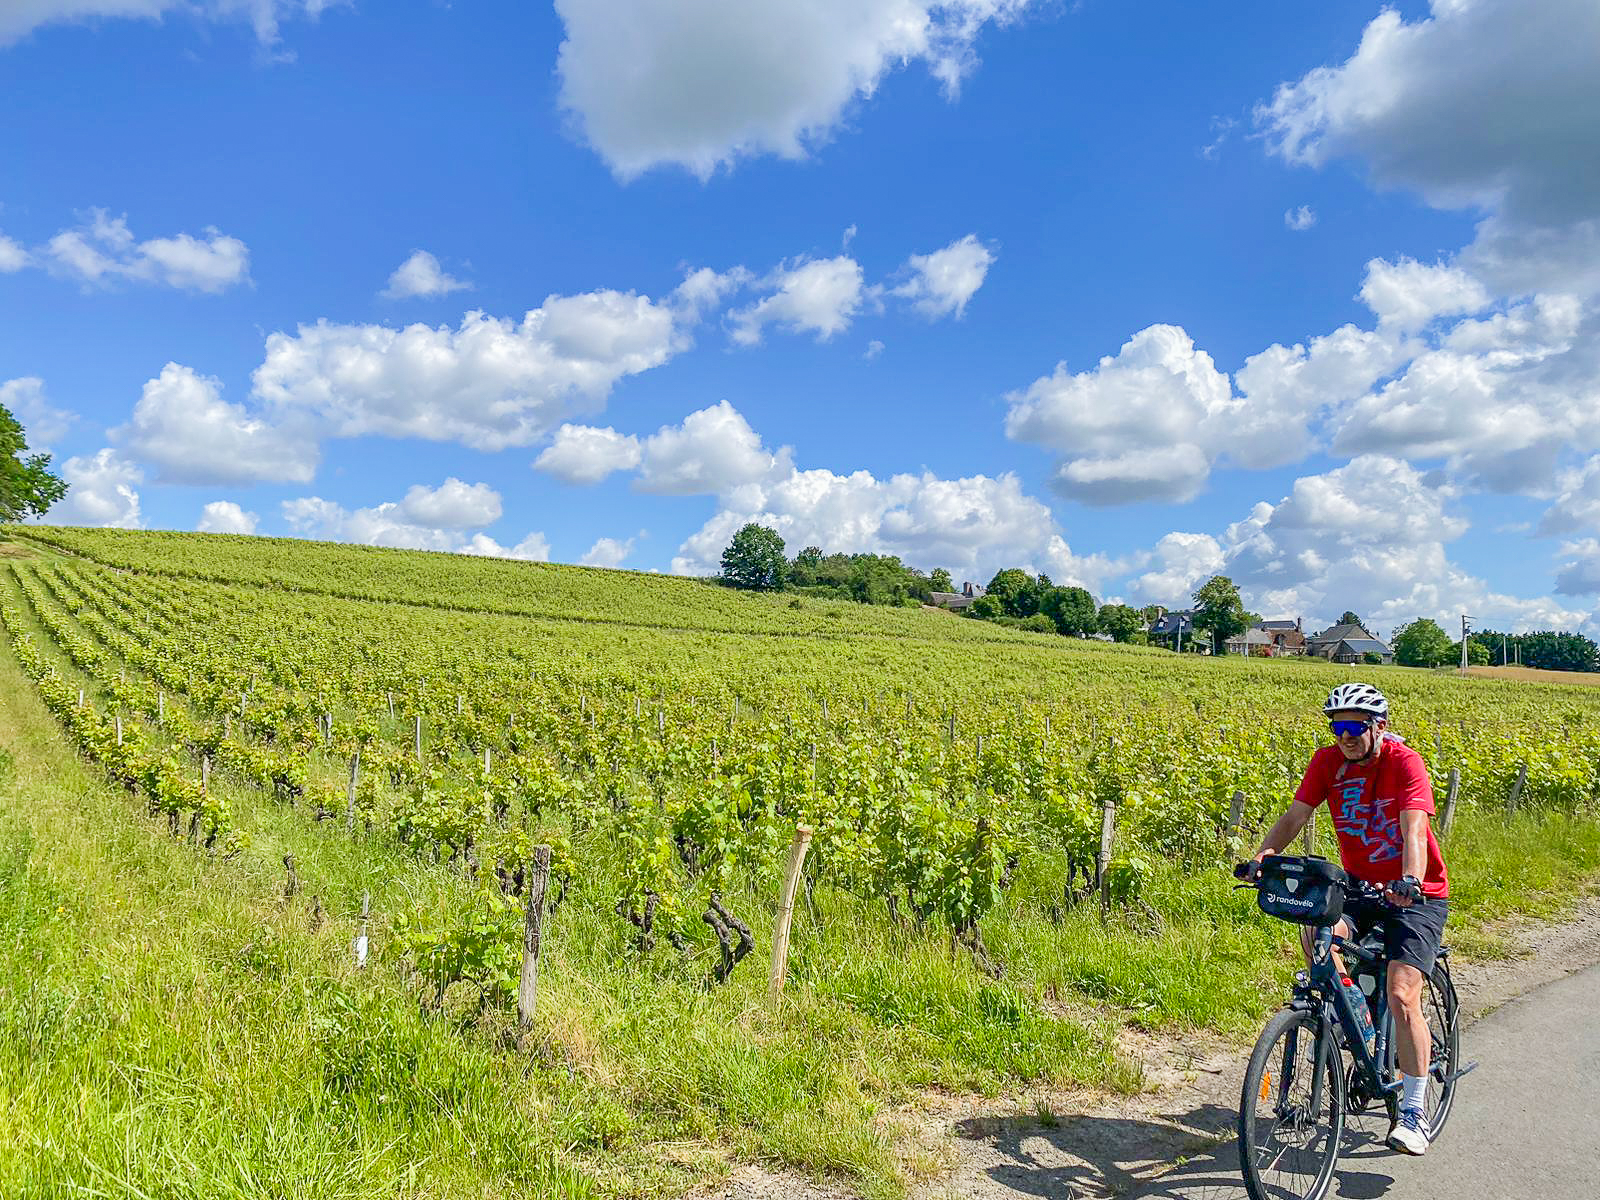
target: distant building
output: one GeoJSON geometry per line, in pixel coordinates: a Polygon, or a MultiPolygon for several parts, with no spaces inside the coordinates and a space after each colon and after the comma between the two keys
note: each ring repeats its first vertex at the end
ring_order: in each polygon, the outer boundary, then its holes
{"type": "Polygon", "coordinates": [[[1359,624],[1348,623],[1335,626],[1307,638],[1306,653],[1342,663],[1362,663],[1367,654],[1376,654],[1385,665],[1393,662],[1393,650],[1359,624]]]}
{"type": "MultiPolygon", "coordinates": [[[[1197,639],[1192,609],[1165,613],[1149,626],[1148,639],[1152,645],[1163,645],[1178,651],[1185,644],[1195,643],[1197,639]]],[[[1205,653],[1209,653],[1209,639],[1202,633],[1198,639],[1205,653]]]]}
{"type": "Polygon", "coordinates": [[[978,598],[986,594],[986,589],[983,585],[964,581],[961,592],[945,592],[935,591],[930,594],[933,605],[953,611],[961,611],[968,607],[978,598]]]}
{"type": "Polygon", "coordinates": [[[1300,618],[1292,621],[1286,620],[1262,621],[1226,642],[1226,651],[1231,654],[1248,654],[1272,657],[1305,655],[1307,640],[1302,630],[1300,618]]]}

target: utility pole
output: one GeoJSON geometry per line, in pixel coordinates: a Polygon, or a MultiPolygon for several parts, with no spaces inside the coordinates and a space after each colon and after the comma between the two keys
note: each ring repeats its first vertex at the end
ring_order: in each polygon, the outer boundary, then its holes
{"type": "Polygon", "coordinates": [[[1464,674],[1468,671],[1468,636],[1470,629],[1470,622],[1472,618],[1466,614],[1462,614],[1461,659],[1460,670],[1464,674]]]}

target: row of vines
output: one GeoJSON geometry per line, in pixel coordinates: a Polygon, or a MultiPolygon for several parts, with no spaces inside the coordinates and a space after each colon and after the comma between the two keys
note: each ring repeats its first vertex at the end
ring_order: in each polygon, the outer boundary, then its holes
{"type": "MultiPolygon", "coordinates": [[[[317,817],[451,863],[513,917],[531,845],[553,845],[557,903],[574,880],[604,880],[604,898],[639,952],[720,942],[723,978],[750,945],[738,908],[773,894],[796,825],[816,830],[804,882],[882,904],[897,919],[941,923],[983,955],[979,925],[1029,863],[1050,862],[1066,903],[1080,891],[1099,844],[1102,805],[1117,805],[1119,894],[1132,899],[1156,857],[1207,870],[1225,861],[1230,797],[1242,790],[1248,830],[1279,810],[1324,732],[1316,715],[1322,694],[1348,672],[1309,664],[1193,662],[1153,653],[1043,649],[1021,637],[972,641],[941,614],[919,614],[928,635],[773,632],[767,607],[740,633],[665,624],[677,610],[639,596],[629,625],[541,617],[533,588],[512,615],[496,563],[484,598],[473,593],[475,563],[410,555],[400,599],[429,586],[459,602],[444,610],[391,600],[342,598],[322,588],[218,582],[240,551],[225,544],[220,565],[205,563],[209,539],[188,540],[190,571],[176,570],[169,537],[152,572],[141,571],[126,539],[115,542],[114,568],[90,560],[9,563],[16,602],[2,613],[18,658],[85,751],[197,841],[229,853],[242,845],[225,807],[195,782],[200,759],[317,817]],[[99,707],[64,677],[69,666],[95,683],[99,707]],[[24,629],[32,622],[50,642],[41,648],[24,629]]],[[[1577,811],[1600,795],[1600,735],[1594,698],[1576,689],[1530,689],[1389,670],[1379,682],[1392,694],[1399,727],[1439,777],[1460,770],[1462,806],[1498,804],[1524,762],[1523,805],[1577,811]]],[[[466,931],[419,941],[419,950],[456,961],[466,931]]],[[[79,556],[91,555],[94,535],[70,530],[79,556]]],[[[496,927],[508,954],[515,920],[496,927]]]]}

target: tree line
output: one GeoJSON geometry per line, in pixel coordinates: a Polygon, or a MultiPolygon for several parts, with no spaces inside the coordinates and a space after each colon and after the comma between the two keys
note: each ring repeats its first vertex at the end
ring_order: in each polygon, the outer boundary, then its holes
{"type": "MultiPolygon", "coordinates": [[[[1600,671],[1600,645],[1586,636],[1571,632],[1542,631],[1518,634],[1489,630],[1469,633],[1467,640],[1467,660],[1469,665],[1501,665],[1514,663],[1543,670],[1600,671]]],[[[1429,667],[1460,665],[1462,656],[1461,641],[1452,639],[1438,623],[1428,618],[1420,618],[1396,630],[1393,641],[1396,664],[1408,666],[1429,667]]]]}
{"type": "MultiPolygon", "coordinates": [[[[898,557],[868,554],[824,554],[817,546],[807,546],[791,559],[785,557],[785,539],[775,530],[752,522],[739,529],[722,554],[720,583],[752,590],[788,590],[873,604],[905,606],[932,603],[934,593],[955,591],[951,573],[940,567],[927,574],[903,564],[898,557]]],[[[978,597],[961,612],[964,616],[1036,632],[1081,637],[1103,634],[1120,643],[1142,644],[1148,640],[1146,630],[1167,611],[1157,604],[1138,609],[1123,603],[1100,604],[1085,587],[1056,585],[1047,574],[1034,575],[1015,567],[999,570],[978,597]]],[[[1207,633],[1215,651],[1259,617],[1245,610],[1237,587],[1225,576],[1213,576],[1194,593],[1193,627],[1207,633]]]]}

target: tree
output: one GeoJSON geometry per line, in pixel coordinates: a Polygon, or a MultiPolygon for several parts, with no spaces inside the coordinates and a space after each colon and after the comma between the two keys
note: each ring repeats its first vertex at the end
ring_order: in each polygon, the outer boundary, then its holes
{"type": "Polygon", "coordinates": [[[1196,629],[1210,632],[1213,654],[1220,654],[1227,639],[1246,630],[1246,615],[1238,588],[1227,576],[1216,575],[1212,577],[1193,594],[1195,605],[1193,623],[1196,629]]]}
{"type": "MultiPolygon", "coordinates": [[[[1488,648],[1481,642],[1469,637],[1467,643],[1468,666],[1488,666],[1491,662],[1491,654],[1488,648]]],[[[1451,644],[1449,663],[1459,664],[1461,660],[1461,643],[1458,641],[1451,644]]]]}
{"type": "Polygon", "coordinates": [[[1039,611],[1039,590],[1036,581],[1019,568],[1008,568],[998,572],[991,580],[986,590],[1000,605],[1005,615],[1020,617],[1030,616],[1039,611]]]}
{"type": "Polygon", "coordinates": [[[788,576],[789,582],[797,586],[811,586],[817,582],[817,572],[822,560],[821,548],[814,546],[807,546],[796,556],[789,567],[788,576]]]}
{"type": "Polygon", "coordinates": [[[1459,646],[1453,643],[1446,632],[1431,618],[1419,618],[1404,626],[1395,633],[1392,644],[1396,663],[1403,666],[1432,667],[1447,665],[1453,660],[1459,662],[1459,646]]]}
{"type": "Polygon", "coordinates": [[[1108,604],[1101,607],[1098,614],[1098,626],[1101,632],[1106,633],[1119,643],[1126,643],[1141,629],[1142,621],[1140,613],[1126,604],[1108,604]]]}
{"type": "Polygon", "coordinates": [[[979,619],[992,620],[1005,615],[1003,607],[999,601],[992,596],[987,594],[977,598],[965,610],[966,615],[979,619]]]}
{"type": "Polygon", "coordinates": [[[13,522],[26,517],[43,515],[67,493],[68,485],[48,470],[52,458],[47,454],[26,455],[27,443],[23,427],[4,406],[0,406],[0,522],[13,522]]]}
{"type": "Polygon", "coordinates": [[[954,587],[952,577],[947,569],[941,567],[933,570],[929,579],[929,586],[934,591],[947,592],[954,592],[954,587]]]}
{"type": "Polygon", "coordinates": [[[784,540],[776,531],[752,522],[747,524],[738,531],[724,551],[721,560],[723,582],[733,587],[755,590],[771,590],[781,587],[788,565],[784,555],[784,540]]]}
{"type": "Polygon", "coordinates": [[[1093,596],[1086,590],[1080,587],[1050,587],[1039,599],[1039,610],[1054,621],[1057,629],[1062,635],[1084,637],[1098,628],[1098,610],[1093,596]]]}
{"type": "Polygon", "coordinates": [[[852,597],[857,602],[880,605],[904,605],[910,597],[910,580],[898,556],[855,555],[847,587],[852,597]]]}
{"type": "Polygon", "coordinates": [[[1360,619],[1353,611],[1346,610],[1341,616],[1336,624],[1341,625],[1356,625],[1365,628],[1360,619]]]}
{"type": "Polygon", "coordinates": [[[1165,615],[1167,610],[1164,606],[1157,604],[1149,604],[1139,610],[1140,615],[1147,626],[1153,625],[1165,615]]]}

